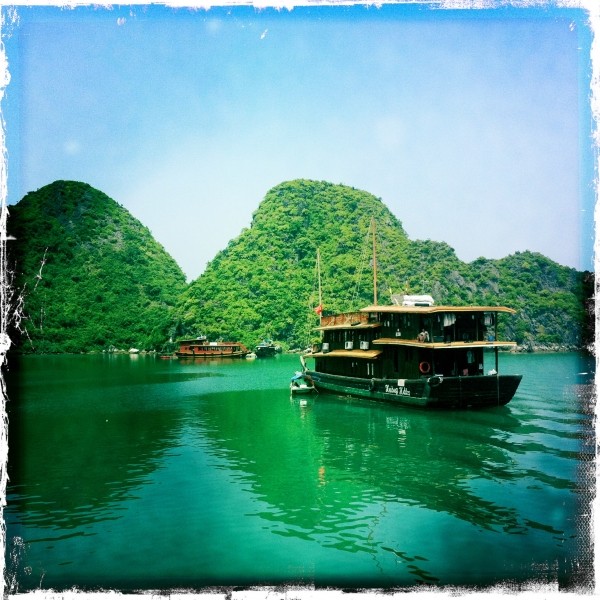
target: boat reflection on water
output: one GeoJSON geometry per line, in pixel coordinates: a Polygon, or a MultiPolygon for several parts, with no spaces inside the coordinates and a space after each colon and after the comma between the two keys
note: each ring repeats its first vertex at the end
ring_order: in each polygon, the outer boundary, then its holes
{"type": "MultiPolygon", "coordinates": [[[[334,537],[322,542],[352,546],[356,541],[340,538],[339,532],[348,528],[349,516],[368,506],[373,500],[397,502],[443,512],[482,528],[497,528],[514,532],[523,531],[517,509],[507,509],[485,500],[470,484],[474,479],[491,477],[496,481],[516,479],[520,475],[512,470],[512,462],[503,447],[502,440],[506,432],[518,426],[518,421],[502,408],[481,414],[467,413],[456,419],[412,411],[400,414],[395,410],[385,410],[370,403],[321,394],[318,399],[294,397],[287,405],[270,403],[268,411],[257,412],[262,402],[238,403],[236,411],[224,410],[221,402],[203,403],[202,421],[208,432],[220,432],[214,443],[226,447],[234,469],[236,465],[250,476],[254,492],[278,509],[275,513],[287,534],[310,538],[327,534],[334,537]],[[478,439],[463,438],[461,432],[468,421],[478,429],[478,439]],[[296,411],[301,423],[295,425],[283,413],[289,410],[296,411]],[[264,433],[262,444],[255,443],[257,432],[264,433]],[[327,518],[317,509],[327,505],[327,518]],[[235,431],[236,435],[223,436],[224,431],[235,431]],[[246,426],[251,420],[254,424],[253,429],[246,426]],[[297,491],[290,497],[289,489],[297,491]],[[278,458],[274,461],[274,447],[278,458]]],[[[273,523],[274,517],[271,511],[263,516],[273,523]]]]}
{"type": "MultiPolygon", "coordinates": [[[[562,465],[573,458],[571,450],[543,445],[539,440],[554,434],[536,421],[528,421],[525,429],[507,406],[481,411],[403,411],[374,402],[321,393],[318,397],[295,397],[285,404],[273,402],[238,403],[236,410],[225,409],[222,402],[205,402],[200,419],[206,432],[220,432],[212,441],[219,454],[227,453],[232,471],[238,469],[245,484],[267,506],[251,514],[264,520],[273,534],[318,543],[320,547],[370,555],[377,562],[401,562],[404,568],[389,570],[371,585],[397,585],[406,582],[407,574],[424,583],[491,584],[507,576],[522,581],[532,576],[528,543],[535,539],[537,560],[548,565],[548,578],[570,579],[571,559],[579,544],[572,520],[577,505],[575,485],[559,466],[548,470],[548,464],[562,465]],[[548,496],[547,486],[566,494],[565,499],[540,509],[538,502],[548,496]]],[[[334,576],[323,581],[332,585],[352,584],[352,572],[343,578],[334,576]]]]}

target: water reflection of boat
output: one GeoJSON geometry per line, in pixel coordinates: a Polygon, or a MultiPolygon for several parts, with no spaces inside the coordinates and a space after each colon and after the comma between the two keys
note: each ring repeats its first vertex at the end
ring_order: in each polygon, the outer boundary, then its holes
{"type": "MultiPolygon", "coordinates": [[[[298,396],[299,419],[295,422],[290,417],[289,404],[276,402],[236,403],[236,410],[231,412],[223,402],[204,402],[199,418],[211,438],[217,452],[227,451],[231,468],[244,471],[255,493],[278,510],[259,513],[277,529],[276,522],[289,534],[312,539],[317,537],[325,544],[356,551],[355,542],[343,536],[353,514],[383,498],[409,506],[420,506],[436,512],[444,513],[482,529],[498,529],[520,533],[526,529],[518,509],[492,503],[472,485],[472,481],[491,477],[495,482],[510,482],[519,476],[506,450],[506,434],[520,425],[505,408],[495,409],[493,413],[477,411],[464,413],[459,422],[441,418],[438,413],[412,411],[399,413],[371,403],[348,402],[337,396],[328,396],[329,402],[310,403],[312,410],[307,413],[302,402],[311,396],[298,396]],[[327,519],[323,520],[322,511],[306,508],[328,506],[327,519]],[[255,444],[256,435],[269,440],[269,444],[255,444]],[[254,427],[244,429],[244,425],[251,421],[254,427]],[[272,459],[275,447],[278,459],[272,459]],[[297,492],[290,496],[289,489],[297,492]]],[[[256,398],[273,398],[268,392],[257,392],[256,398]]]]}
{"type": "Polygon", "coordinates": [[[298,372],[291,378],[290,385],[290,390],[292,394],[308,394],[312,393],[316,391],[313,380],[310,376],[305,373],[298,372]]]}

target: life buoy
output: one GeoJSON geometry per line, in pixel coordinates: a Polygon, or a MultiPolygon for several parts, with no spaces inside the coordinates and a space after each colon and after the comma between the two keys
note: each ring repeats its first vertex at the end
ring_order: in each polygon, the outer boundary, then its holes
{"type": "Polygon", "coordinates": [[[431,368],[429,363],[426,361],[422,361],[419,365],[419,369],[422,374],[426,374],[429,373],[431,368]]]}

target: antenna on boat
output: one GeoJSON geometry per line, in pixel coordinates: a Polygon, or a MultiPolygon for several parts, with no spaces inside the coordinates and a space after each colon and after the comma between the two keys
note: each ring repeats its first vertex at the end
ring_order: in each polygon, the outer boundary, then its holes
{"type": "Polygon", "coordinates": [[[372,216],[371,222],[372,232],[373,254],[373,279],[374,301],[374,305],[378,305],[377,292],[377,266],[376,251],[375,220],[372,216]]]}

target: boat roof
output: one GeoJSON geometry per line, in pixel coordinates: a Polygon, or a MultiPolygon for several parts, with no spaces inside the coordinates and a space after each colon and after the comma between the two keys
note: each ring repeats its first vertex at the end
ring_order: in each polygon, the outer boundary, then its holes
{"type": "Polygon", "coordinates": [[[514,347],[517,345],[515,341],[476,341],[438,342],[420,342],[416,340],[397,338],[379,338],[372,341],[373,345],[388,345],[407,346],[431,349],[445,349],[468,348],[476,348],[481,347],[485,348],[502,347],[514,347]]]}
{"type": "Polygon", "coordinates": [[[378,357],[382,352],[382,350],[343,350],[334,350],[327,352],[318,352],[305,355],[311,358],[340,358],[373,359],[378,357]]]}
{"type": "Polygon", "coordinates": [[[197,338],[192,338],[190,339],[185,339],[177,340],[176,343],[181,344],[186,343],[190,344],[205,345],[221,345],[219,346],[226,345],[241,345],[241,342],[233,341],[217,341],[211,342],[204,338],[201,339],[197,338]]]}
{"type": "Polygon", "coordinates": [[[375,312],[384,313],[402,313],[423,314],[446,313],[475,312],[479,313],[484,312],[491,312],[515,314],[517,310],[503,306],[456,306],[442,305],[420,306],[384,305],[371,305],[361,309],[360,312],[375,313],[375,312]]]}

